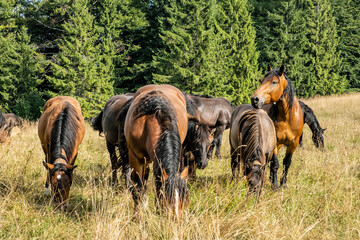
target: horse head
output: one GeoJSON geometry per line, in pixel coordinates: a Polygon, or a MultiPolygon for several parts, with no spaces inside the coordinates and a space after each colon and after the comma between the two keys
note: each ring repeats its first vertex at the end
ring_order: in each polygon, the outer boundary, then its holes
{"type": "Polygon", "coordinates": [[[287,86],[288,82],[285,75],[285,67],[282,65],[279,70],[273,70],[269,65],[268,72],[264,77],[261,84],[251,97],[251,104],[256,108],[261,108],[265,104],[276,102],[281,99],[285,90],[287,86]]]}
{"type": "Polygon", "coordinates": [[[51,191],[55,201],[59,203],[66,202],[69,196],[70,187],[72,183],[73,179],[73,170],[78,166],[68,164],[60,163],[50,164],[52,163],[47,163],[43,162],[44,167],[49,171],[50,182],[51,186],[51,191]]]}
{"type": "Polygon", "coordinates": [[[317,130],[313,132],[312,139],[314,143],[316,148],[318,148],[323,149],[324,147],[324,133],[326,129],[326,128],[324,129],[321,128],[317,129],[317,130]]]}
{"type": "Polygon", "coordinates": [[[262,164],[258,161],[254,161],[254,162],[247,164],[246,169],[246,177],[249,187],[249,193],[254,193],[257,195],[255,196],[260,196],[261,191],[264,180],[264,168],[262,164]]]}
{"type": "MultiPolygon", "coordinates": [[[[191,149],[193,154],[197,165],[197,168],[202,169],[203,169],[208,165],[207,154],[208,151],[210,147],[213,137],[214,131],[217,129],[211,130],[210,129],[210,128],[204,124],[199,123],[195,123],[193,131],[193,136],[192,140],[191,149]]],[[[193,123],[189,122],[189,126],[193,123]]]]}

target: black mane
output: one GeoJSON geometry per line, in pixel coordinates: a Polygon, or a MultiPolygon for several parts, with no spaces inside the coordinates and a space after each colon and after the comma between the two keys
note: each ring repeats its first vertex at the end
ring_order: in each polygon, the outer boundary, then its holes
{"type": "Polygon", "coordinates": [[[77,130],[79,127],[75,119],[79,119],[73,107],[68,103],[66,103],[64,109],[60,112],[55,121],[54,124],[51,135],[51,156],[50,163],[54,163],[57,158],[61,158],[65,159],[65,158],[69,161],[72,154],[73,154],[75,143],[77,132],[77,130]],[[62,149],[64,149],[66,156],[63,156],[61,152],[62,149]]]}
{"type": "Polygon", "coordinates": [[[0,128],[4,126],[6,122],[6,121],[1,111],[0,112],[0,128]]]}

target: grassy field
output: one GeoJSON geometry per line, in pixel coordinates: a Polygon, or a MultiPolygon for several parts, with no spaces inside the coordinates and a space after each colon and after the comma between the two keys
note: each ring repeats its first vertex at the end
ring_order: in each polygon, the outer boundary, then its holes
{"type": "MultiPolygon", "coordinates": [[[[288,188],[275,192],[271,190],[271,182],[267,181],[259,203],[245,197],[246,189],[244,182],[234,184],[230,182],[230,164],[228,130],[224,134],[222,151],[223,161],[212,160],[206,169],[198,171],[198,182],[189,184],[191,203],[180,221],[173,221],[156,213],[154,205],[154,183],[151,175],[148,184],[148,206],[143,208],[138,219],[133,220],[133,200],[123,185],[114,189],[109,184],[111,179],[110,164],[104,138],[100,137],[87,124],[87,132],[79,151],[77,162],[79,166],[75,171],[74,182],[71,190],[69,207],[64,213],[54,209],[49,197],[44,196],[45,169],[41,163],[44,157],[37,134],[37,124],[28,122],[23,129],[13,136],[11,141],[0,146],[0,239],[7,239],[240,239],[360,239],[360,93],[340,96],[333,96],[304,100],[314,111],[323,128],[327,128],[325,135],[325,150],[321,151],[315,148],[311,141],[311,133],[308,127],[304,127],[304,146],[295,151],[288,177],[288,188]]],[[[281,163],[284,156],[283,148],[279,158],[281,163]]],[[[282,163],[278,177],[282,174],[282,163]]]]}

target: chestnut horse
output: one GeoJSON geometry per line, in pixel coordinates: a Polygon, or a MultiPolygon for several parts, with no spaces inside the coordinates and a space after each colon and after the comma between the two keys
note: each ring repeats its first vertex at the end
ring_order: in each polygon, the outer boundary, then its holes
{"type": "Polygon", "coordinates": [[[208,152],[208,158],[212,159],[213,150],[216,145],[215,157],[222,159],[220,149],[222,142],[222,137],[224,130],[229,128],[231,115],[234,109],[233,105],[225,98],[217,98],[206,95],[201,96],[191,95],[191,97],[195,103],[198,110],[200,114],[200,122],[206,125],[212,129],[215,128],[215,130],[212,142],[208,152]]]}
{"type": "MultiPolygon", "coordinates": [[[[112,170],[112,182],[113,186],[118,185],[117,172],[117,168],[123,167],[123,173],[127,172],[126,166],[123,165],[121,159],[118,158],[121,156],[117,156],[116,152],[116,148],[120,142],[120,134],[123,134],[123,130],[120,123],[119,119],[118,119],[121,111],[129,100],[133,98],[134,93],[129,93],[122,95],[117,95],[110,98],[106,103],[104,108],[97,116],[93,118],[91,125],[92,125],[93,129],[99,131],[99,135],[103,132],[105,136],[107,149],[109,153],[110,157],[111,164],[112,170]]],[[[120,148],[118,152],[121,152],[120,148]]]]}
{"type": "MultiPolygon", "coordinates": [[[[316,148],[324,149],[324,133],[326,129],[321,128],[320,124],[317,119],[312,109],[307,105],[301,101],[299,101],[301,108],[303,112],[304,124],[306,123],[308,125],[312,132],[312,140],[316,148]]],[[[299,143],[301,147],[302,144],[302,139],[303,135],[301,135],[299,143]]]]}
{"type": "Polygon", "coordinates": [[[245,105],[242,105],[236,108],[233,113],[231,119],[229,139],[230,141],[230,147],[232,175],[232,179],[237,179],[239,174],[240,166],[240,162],[242,165],[242,171],[248,182],[250,188],[250,192],[256,193],[257,197],[260,196],[265,177],[265,168],[268,162],[277,157],[276,136],[275,128],[273,122],[265,111],[261,109],[255,109],[249,104],[245,105]]]}
{"type": "Polygon", "coordinates": [[[38,124],[38,133],[45,156],[45,160],[43,164],[48,171],[47,174],[46,187],[51,186],[51,191],[55,201],[59,203],[66,203],[68,199],[70,189],[73,179],[73,171],[77,166],[74,165],[77,155],[79,146],[85,134],[85,123],[82,114],[80,105],[78,101],[71,97],[63,96],[60,96],[49,99],[46,103],[38,124]]]}
{"type": "MultiPolygon", "coordinates": [[[[262,108],[264,104],[271,104],[268,113],[274,124],[276,130],[278,151],[283,144],[287,147],[286,151],[286,155],[283,161],[284,168],[281,180],[281,186],[286,187],[288,170],[291,164],[292,156],[299,143],[299,140],[303,130],[303,114],[299,102],[296,97],[294,88],[292,82],[287,77],[285,73],[285,67],[281,65],[280,69],[272,69],[269,65],[269,71],[264,77],[261,84],[251,97],[251,103],[256,108],[262,108]]],[[[270,165],[271,174],[270,175],[274,188],[278,188],[277,177],[277,172],[279,165],[277,158],[274,158],[270,165]]]]}
{"type": "Polygon", "coordinates": [[[188,169],[186,168],[180,173],[179,169],[181,161],[181,145],[186,136],[188,125],[188,117],[185,98],[181,91],[174,87],[169,85],[148,85],[141,88],[136,92],[127,112],[124,127],[124,134],[127,146],[129,163],[132,170],[131,175],[132,185],[130,189],[133,195],[135,203],[135,209],[145,193],[145,181],[147,181],[149,174],[149,164],[153,162],[153,168],[156,187],[156,195],[157,205],[168,210],[178,216],[181,214],[181,210],[189,203],[189,197],[185,179],[188,169]]]}

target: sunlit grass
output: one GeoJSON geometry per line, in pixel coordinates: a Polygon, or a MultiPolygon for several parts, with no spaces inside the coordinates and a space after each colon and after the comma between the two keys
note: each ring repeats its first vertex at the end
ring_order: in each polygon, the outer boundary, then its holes
{"type": "MultiPolygon", "coordinates": [[[[224,134],[222,151],[223,161],[213,160],[205,170],[198,170],[198,181],[189,185],[191,200],[190,206],[180,221],[174,221],[165,216],[157,214],[154,203],[154,183],[151,175],[148,184],[148,206],[142,209],[140,217],[133,219],[133,203],[132,198],[121,182],[121,186],[113,189],[110,184],[111,179],[110,164],[104,138],[100,137],[87,124],[87,132],[84,140],[80,147],[78,158],[76,162],[79,166],[75,171],[74,183],[71,189],[68,209],[64,212],[54,209],[50,199],[44,195],[45,169],[41,163],[44,157],[37,134],[37,124],[29,122],[8,141],[0,146],[0,239],[186,239],[360,239],[360,94],[349,95],[324,97],[304,100],[314,111],[323,128],[327,128],[325,135],[325,150],[321,151],[315,148],[311,141],[311,133],[308,127],[304,127],[304,147],[296,149],[288,177],[288,188],[275,192],[271,190],[270,181],[266,182],[260,202],[256,203],[253,198],[246,199],[246,187],[243,181],[231,183],[228,131],[224,134]]],[[[280,164],[284,155],[284,149],[280,155],[280,164]]],[[[280,167],[279,176],[283,173],[280,167]]]]}

